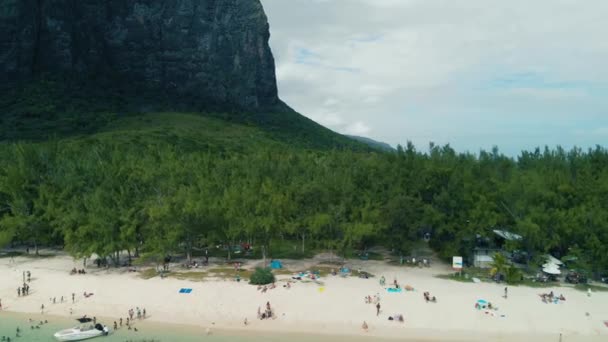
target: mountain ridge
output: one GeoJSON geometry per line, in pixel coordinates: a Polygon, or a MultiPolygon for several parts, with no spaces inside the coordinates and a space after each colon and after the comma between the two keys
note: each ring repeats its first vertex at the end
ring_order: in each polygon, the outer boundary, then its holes
{"type": "Polygon", "coordinates": [[[261,2],[257,0],[178,0],[169,2],[160,0],[110,0],[103,2],[88,0],[78,1],[56,0],[4,0],[0,13],[0,30],[7,33],[0,38],[0,78],[8,82],[0,82],[0,141],[39,140],[95,133],[121,117],[160,112],[196,113],[241,124],[258,126],[280,141],[293,140],[313,148],[353,148],[364,149],[364,145],[356,143],[299,114],[278,98],[274,59],[268,43],[270,37],[269,24],[261,2]]]}

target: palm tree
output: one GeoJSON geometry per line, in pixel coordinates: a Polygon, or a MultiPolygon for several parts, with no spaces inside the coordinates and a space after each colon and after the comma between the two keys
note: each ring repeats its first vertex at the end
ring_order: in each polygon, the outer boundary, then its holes
{"type": "Polygon", "coordinates": [[[504,275],[506,270],[508,266],[508,261],[506,257],[501,253],[496,252],[493,257],[493,261],[491,264],[492,267],[495,275],[501,274],[504,275]]]}

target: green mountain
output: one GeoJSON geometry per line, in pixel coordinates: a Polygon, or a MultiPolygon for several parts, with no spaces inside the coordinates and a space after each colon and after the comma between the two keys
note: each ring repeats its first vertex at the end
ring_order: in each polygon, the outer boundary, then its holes
{"type": "Polygon", "coordinates": [[[365,144],[375,149],[390,152],[394,152],[397,150],[394,148],[390,145],[386,143],[377,141],[370,138],[360,136],[346,135],[345,136],[365,144]]]}
{"type": "Polygon", "coordinates": [[[207,145],[207,139],[224,135],[223,143],[227,145],[241,145],[246,143],[247,134],[234,134],[234,127],[263,136],[266,142],[274,141],[300,147],[317,149],[342,148],[365,150],[367,147],[332,131],[299,114],[281,102],[272,108],[264,111],[186,111],[181,113],[171,110],[171,106],[154,106],[140,111],[128,96],[120,96],[111,91],[104,92],[100,89],[88,88],[75,88],[55,79],[32,82],[21,88],[17,88],[0,95],[0,141],[14,141],[18,140],[35,141],[80,137],[85,137],[97,134],[106,135],[110,132],[119,132],[133,134],[138,131],[149,139],[156,137],[163,141],[163,136],[173,135],[178,136],[183,134],[185,141],[196,141],[200,145],[207,145]],[[153,132],[158,133],[165,129],[165,134],[149,134],[153,132]]]}
{"type": "MultiPolygon", "coordinates": [[[[235,124],[258,127],[265,136],[274,140],[308,148],[367,148],[328,129],[297,113],[278,98],[273,54],[268,44],[269,25],[260,1],[212,0],[184,1],[140,0],[111,0],[100,2],[42,0],[38,1],[9,1],[0,6],[0,30],[5,33],[0,41],[0,111],[0,141],[57,139],[94,134],[129,123],[124,120],[147,120],[141,117],[150,113],[195,113],[200,116],[227,121],[226,128],[235,124]]],[[[192,115],[162,114],[163,123],[158,122],[159,116],[148,119],[166,128],[190,126],[199,128],[200,135],[189,131],[187,139],[198,139],[203,145],[209,129],[222,131],[218,121],[199,119],[192,115]]]]}

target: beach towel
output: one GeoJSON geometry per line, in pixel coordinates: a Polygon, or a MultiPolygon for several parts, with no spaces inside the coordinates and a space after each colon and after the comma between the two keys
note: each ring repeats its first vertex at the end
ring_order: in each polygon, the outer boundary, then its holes
{"type": "Polygon", "coordinates": [[[190,288],[181,288],[179,291],[179,293],[186,294],[188,294],[192,292],[192,289],[190,288]]]}
{"type": "Polygon", "coordinates": [[[390,293],[398,293],[402,292],[402,289],[400,288],[387,288],[387,291],[390,293]]]}
{"type": "Polygon", "coordinates": [[[323,293],[325,289],[324,287],[319,287],[318,290],[320,293],[323,293]]]}

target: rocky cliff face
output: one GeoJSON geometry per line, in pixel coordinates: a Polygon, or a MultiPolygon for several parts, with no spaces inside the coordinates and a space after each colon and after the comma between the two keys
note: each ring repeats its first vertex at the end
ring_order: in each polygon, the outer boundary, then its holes
{"type": "Polygon", "coordinates": [[[269,27],[260,0],[0,0],[0,84],[11,84],[29,80],[47,74],[58,74],[84,78],[90,83],[102,79],[114,80],[116,87],[151,91],[179,101],[205,106],[252,109],[274,105],[278,102],[273,56],[268,45],[269,27]]]}

